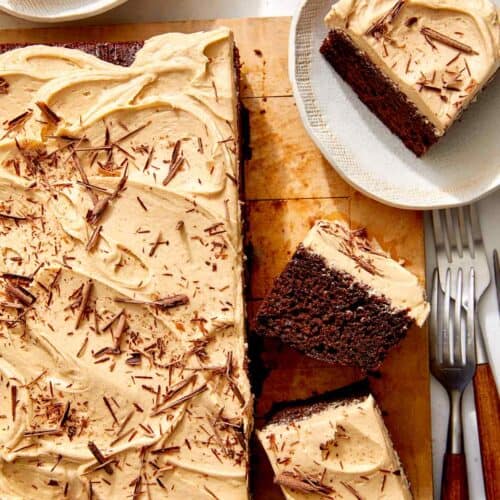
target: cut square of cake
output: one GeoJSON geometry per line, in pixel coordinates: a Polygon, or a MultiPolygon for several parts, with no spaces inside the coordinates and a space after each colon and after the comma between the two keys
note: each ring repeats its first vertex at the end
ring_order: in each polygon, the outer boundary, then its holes
{"type": "Polygon", "coordinates": [[[272,290],[259,309],[256,320],[256,332],[262,336],[274,337],[312,357],[336,364],[359,367],[366,370],[373,369],[380,365],[390,349],[402,339],[411,325],[415,323],[420,326],[424,323],[429,311],[429,305],[425,299],[425,291],[415,276],[383,251],[375,241],[368,240],[365,230],[352,230],[343,222],[318,221],[309,232],[281,274],[276,280],[272,290]]]}
{"type": "Polygon", "coordinates": [[[281,488],[285,497],[289,500],[321,499],[325,498],[366,499],[394,499],[403,500],[412,498],[408,482],[376,402],[364,384],[359,384],[303,401],[287,403],[272,415],[264,427],[257,431],[257,436],[266,453],[275,475],[275,481],[281,488]]]}
{"type": "Polygon", "coordinates": [[[247,372],[242,273],[243,263],[239,184],[238,60],[232,33],[226,27],[207,32],[160,34],[141,43],[74,44],[70,46],[0,46],[0,195],[0,499],[5,500],[79,499],[248,498],[248,438],[252,423],[252,399],[247,372]]]}
{"type": "Polygon", "coordinates": [[[396,0],[340,0],[334,4],[325,19],[329,32],[320,50],[338,73],[352,88],[373,113],[419,157],[443,136],[495,74],[500,64],[500,28],[497,9],[489,0],[396,0]]]}

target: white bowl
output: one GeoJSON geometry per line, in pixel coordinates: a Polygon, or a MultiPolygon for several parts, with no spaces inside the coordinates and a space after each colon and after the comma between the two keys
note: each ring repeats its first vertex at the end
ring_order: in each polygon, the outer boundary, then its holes
{"type": "Polygon", "coordinates": [[[126,2],[128,0],[0,0],[0,9],[14,16],[36,22],[46,22],[44,23],[69,21],[93,16],[102,13],[126,2]]]}

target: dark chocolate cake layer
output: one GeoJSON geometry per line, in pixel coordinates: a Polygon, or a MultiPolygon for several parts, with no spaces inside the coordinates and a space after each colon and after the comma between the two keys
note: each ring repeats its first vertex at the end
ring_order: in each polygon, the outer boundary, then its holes
{"type": "MultiPolygon", "coordinates": [[[[57,46],[80,50],[97,57],[107,62],[123,66],[130,66],[134,61],[136,53],[143,47],[143,41],[117,42],[89,42],[79,41],[77,42],[54,44],[44,44],[46,45],[57,46]]],[[[0,53],[19,48],[25,47],[33,44],[23,44],[0,44],[0,53]]]]}
{"type": "Polygon", "coordinates": [[[369,58],[355,46],[348,35],[339,30],[332,30],[328,35],[321,47],[320,51],[343,79],[347,82],[366,106],[396,135],[403,141],[406,146],[418,156],[422,156],[429,148],[439,140],[440,136],[436,134],[434,127],[418,110],[381,70],[371,62],[369,58]]]}
{"type": "Polygon", "coordinates": [[[341,405],[364,399],[370,394],[370,388],[367,380],[365,379],[341,388],[317,395],[311,397],[306,399],[276,403],[267,417],[266,425],[277,423],[291,423],[297,420],[303,419],[332,405],[341,405]]]}
{"type": "Polygon", "coordinates": [[[327,266],[324,259],[320,256],[308,251],[301,245],[282,273],[275,282],[273,289],[263,303],[257,315],[256,332],[260,335],[274,337],[314,358],[341,365],[356,366],[366,370],[377,368],[386,356],[388,351],[404,337],[413,320],[404,310],[395,310],[385,297],[372,295],[367,287],[355,281],[352,276],[327,266]]]}

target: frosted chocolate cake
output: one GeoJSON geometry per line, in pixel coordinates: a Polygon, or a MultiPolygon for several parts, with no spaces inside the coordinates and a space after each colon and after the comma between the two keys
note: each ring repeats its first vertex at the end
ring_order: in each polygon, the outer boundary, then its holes
{"type": "Polygon", "coordinates": [[[321,52],[370,110],[419,157],[443,136],[495,74],[500,64],[500,28],[497,8],[488,0],[338,0],[324,19],[329,32],[321,48],[321,52]]]}
{"type": "Polygon", "coordinates": [[[429,311],[429,305],[425,299],[425,292],[416,277],[382,250],[376,242],[368,240],[365,230],[350,230],[344,222],[317,221],[279,277],[258,311],[256,332],[264,336],[275,337],[310,356],[332,363],[349,366],[357,366],[366,370],[373,369],[379,366],[391,348],[399,342],[413,323],[421,326],[425,321],[429,311]]]}
{"type": "Polygon", "coordinates": [[[0,56],[0,312],[0,495],[1,499],[106,498],[217,498],[238,499],[247,497],[248,436],[251,425],[252,400],[246,370],[242,272],[241,223],[238,190],[239,169],[237,68],[232,33],[224,28],[204,33],[159,35],[141,44],[83,44],[81,48],[107,60],[68,47],[28,46],[6,52],[0,56]]]}
{"type": "Polygon", "coordinates": [[[380,412],[372,395],[355,387],[335,393],[327,394],[308,401],[295,402],[278,411],[257,434],[275,473],[275,481],[281,488],[285,497],[289,500],[336,498],[355,499],[412,499],[409,485],[380,412]]]}

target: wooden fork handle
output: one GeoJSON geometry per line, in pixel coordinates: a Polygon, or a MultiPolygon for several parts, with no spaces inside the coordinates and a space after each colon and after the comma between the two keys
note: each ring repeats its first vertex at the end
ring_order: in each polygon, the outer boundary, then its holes
{"type": "Polygon", "coordinates": [[[488,500],[496,500],[500,499],[500,399],[491,368],[489,363],[485,363],[477,365],[473,382],[474,384],[474,393],[482,461],[483,473],[485,486],[486,496],[488,500]]]}
{"type": "Polygon", "coordinates": [[[441,494],[441,500],[468,500],[469,496],[468,495],[467,472],[465,457],[464,453],[456,454],[446,452],[444,459],[441,494]]]}

